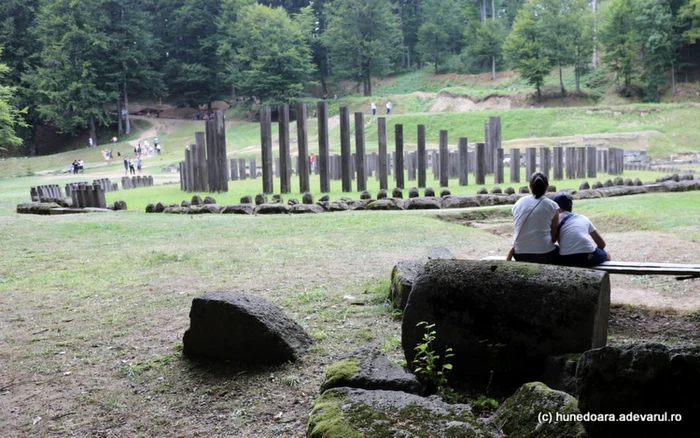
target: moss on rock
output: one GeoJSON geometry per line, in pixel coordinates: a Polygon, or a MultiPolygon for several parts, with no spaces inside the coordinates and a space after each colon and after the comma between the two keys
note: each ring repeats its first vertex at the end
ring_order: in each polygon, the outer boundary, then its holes
{"type": "Polygon", "coordinates": [[[491,419],[490,422],[498,427],[508,436],[538,438],[549,438],[568,437],[583,438],[587,436],[582,421],[557,420],[557,415],[573,415],[580,414],[577,400],[569,394],[551,389],[541,382],[531,382],[521,386],[515,394],[506,400],[491,419]]]}
{"type": "Polygon", "coordinates": [[[316,401],[313,409],[309,417],[309,421],[307,429],[307,438],[345,437],[352,438],[364,436],[354,429],[345,419],[340,408],[340,404],[347,398],[347,394],[342,391],[331,389],[323,393],[316,401]]]}
{"type": "Polygon", "coordinates": [[[360,368],[360,362],[358,358],[352,357],[347,359],[337,362],[328,367],[326,371],[325,386],[328,387],[333,387],[337,382],[349,380],[359,372],[360,368]]]}

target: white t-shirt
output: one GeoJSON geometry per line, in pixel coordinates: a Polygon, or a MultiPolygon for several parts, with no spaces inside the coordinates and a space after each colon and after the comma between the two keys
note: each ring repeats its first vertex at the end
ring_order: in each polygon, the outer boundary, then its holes
{"type": "MultiPolygon", "coordinates": [[[[576,214],[565,222],[559,231],[559,243],[561,255],[583,254],[589,254],[595,250],[597,246],[590,236],[591,232],[596,231],[596,229],[588,218],[584,216],[576,214]]],[[[571,213],[567,212],[562,212],[559,216],[560,223],[571,213]]]]}
{"type": "Polygon", "coordinates": [[[516,254],[543,254],[551,252],[556,248],[551,237],[551,226],[552,220],[559,208],[555,202],[546,197],[538,199],[531,195],[522,198],[516,202],[512,209],[512,213],[514,218],[514,246],[516,254]],[[537,207],[529,214],[536,205],[537,207]]]}

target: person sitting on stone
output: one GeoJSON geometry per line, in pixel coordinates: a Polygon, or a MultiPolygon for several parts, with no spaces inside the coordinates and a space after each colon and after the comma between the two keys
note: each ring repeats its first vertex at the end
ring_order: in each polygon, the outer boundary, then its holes
{"type": "Polygon", "coordinates": [[[569,193],[559,193],[553,198],[559,207],[559,230],[557,234],[560,251],[560,263],[567,266],[588,267],[599,265],[603,262],[611,260],[610,256],[604,249],[606,244],[590,220],[585,216],[572,213],[573,201],[569,193]]]}

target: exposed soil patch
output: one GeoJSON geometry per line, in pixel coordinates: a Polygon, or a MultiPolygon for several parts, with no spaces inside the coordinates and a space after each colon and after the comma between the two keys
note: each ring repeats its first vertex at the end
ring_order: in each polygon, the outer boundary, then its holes
{"type": "Polygon", "coordinates": [[[668,344],[696,342],[700,337],[700,310],[693,313],[685,313],[672,309],[651,309],[645,306],[615,305],[611,308],[609,323],[609,345],[620,345],[636,341],[643,341],[660,342],[668,344]]]}

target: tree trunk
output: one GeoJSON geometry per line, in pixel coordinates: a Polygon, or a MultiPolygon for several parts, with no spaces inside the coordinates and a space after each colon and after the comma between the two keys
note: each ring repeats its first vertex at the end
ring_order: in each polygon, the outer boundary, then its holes
{"type": "Polygon", "coordinates": [[[496,15],[495,4],[495,0],[492,0],[491,2],[492,16],[492,20],[495,20],[496,15]]]}
{"type": "Polygon", "coordinates": [[[116,108],[118,124],[118,135],[121,135],[120,136],[124,133],[122,120],[121,113],[121,109],[120,96],[118,96],[117,99],[116,104],[116,108]]]}
{"type": "Polygon", "coordinates": [[[131,133],[130,120],[129,115],[128,104],[128,100],[127,87],[126,80],[124,80],[123,89],[124,87],[124,100],[125,122],[125,134],[128,135],[131,133]]]}
{"type": "Polygon", "coordinates": [[[495,80],[496,78],[496,63],[495,56],[492,56],[492,78],[490,79],[495,80]]]}
{"type": "Polygon", "coordinates": [[[593,26],[593,37],[594,43],[593,45],[592,64],[594,70],[597,70],[598,63],[597,40],[597,4],[598,0],[592,0],[592,7],[594,19],[593,26]]]}
{"type": "Polygon", "coordinates": [[[95,122],[94,123],[94,118],[90,117],[89,121],[89,125],[90,139],[92,139],[92,145],[95,146],[97,145],[95,122]]]}
{"type": "Polygon", "coordinates": [[[561,63],[560,62],[558,63],[559,67],[559,75],[560,81],[561,95],[564,96],[566,95],[566,91],[564,87],[563,80],[561,63]]]}
{"type": "Polygon", "coordinates": [[[579,94],[580,94],[580,70],[578,66],[575,66],[575,73],[576,93],[579,94]]]}
{"type": "Polygon", "coordinates": [[[235,102],[236,98],[236,92],[235,85],[231,85],[231,101],[234,102],[235,102]]]}
{"type": "Polygon", "coordinates": [[[482,23],[486,21],[486,0],[481,0],[480,8],[480,12],[481,20],[482,23]]]}
{"type": "Polygon", "coordinates": [[[671,64],[672,70],[672,91],[673,95],[676,95],[675,76],[675,64],[672,60],[671,64]]]}
{"type": "Polygon", "coordinates": [[[436,56],[434,62],[435,75],[438,75],[438,60],[436,56]]]}
{"type": "Polygon", "coordinates": [[[371,71],[369,67],[367,68],[366,83],[366,92],[365,96],[371,96],[372,94],[371,74],[371,71]]]}
{"type": "Polygon", "coordinates": [[[410,49],[410,47],[406,46],[406,50],[407,64],[409,70],[411,67],[410,49]]]}

